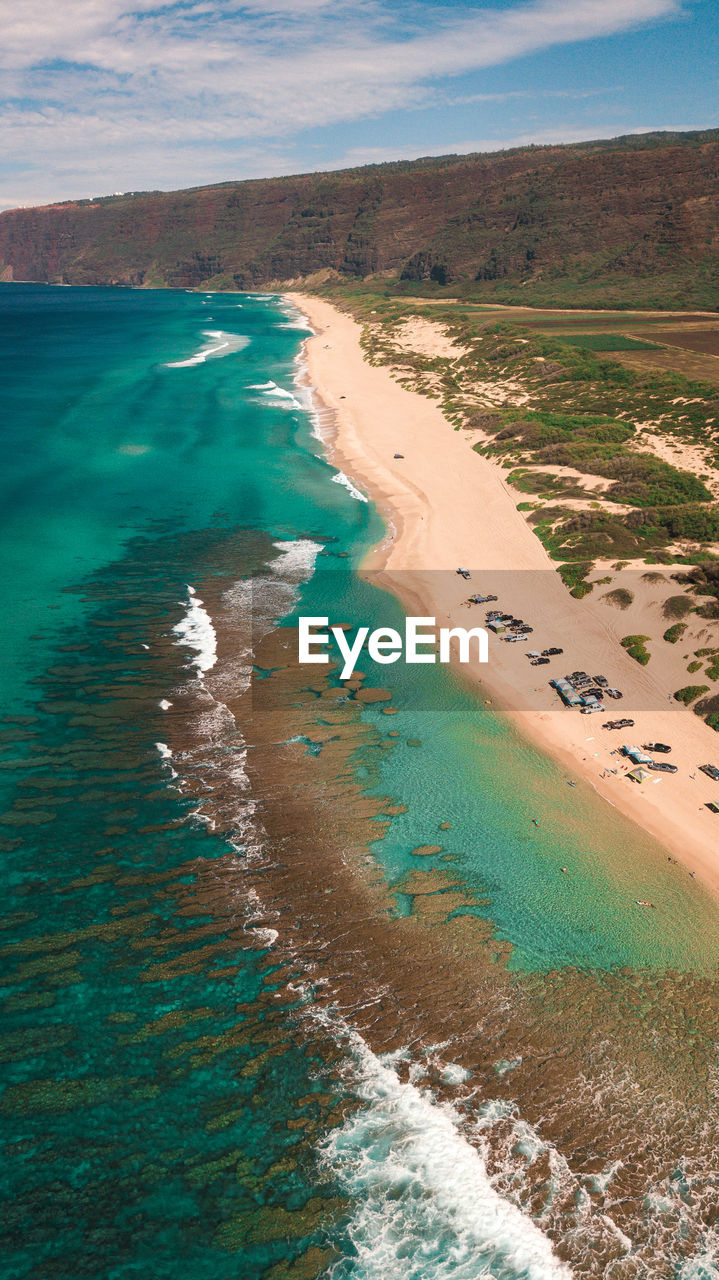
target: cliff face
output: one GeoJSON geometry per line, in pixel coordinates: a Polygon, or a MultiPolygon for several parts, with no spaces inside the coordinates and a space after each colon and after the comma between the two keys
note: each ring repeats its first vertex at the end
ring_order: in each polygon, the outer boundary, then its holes
{"type": "Polygon", "coordinates": [[[154,192],[6,212],[0,215],[0,278],[64,283],[231,288],[247,289],[298,280],[323,270],[354,279],[380,273],[415,281],[460,282],[532,281],[538,279],[594,280],[660,276],[679,271],[687,282],[700,277],[705,283],[716,278],[719,259],[719,130],[700,134],[656,135],[561,147],[533,148],[491,155],[424,160],[322,174],[233,183],[170,193],[154,192]]]}

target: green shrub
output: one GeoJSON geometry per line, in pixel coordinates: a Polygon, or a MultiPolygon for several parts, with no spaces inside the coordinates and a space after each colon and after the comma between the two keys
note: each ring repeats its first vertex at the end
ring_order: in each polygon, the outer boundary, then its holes
{"type": "Polygon", "coordinates": [[[633,594],[625,588],[618,588],[605,594],[604,599],[620,609],[625,610],[633,603],[633,594]]]}
{"type": "Polygon", "coordinates": [[[650,655],[646,647],[649,637],[641,635],[631,635],[625,637],[621,640],[621,644],[632,658],[642,665],[647,665],[650,659],[650,655]]]}
{"type": "Polygon", "coordinates": [[[688,627],[685,623],[676,623],[664,632],[663,637],[664,640],[672,644],[677,643],[688,627]]]}
{"type": "Polygon", "coordinates": [[[702,695],[709,691],[709,686],[703,685],[688,685],[674,692],[674,699],[686,705],[689,705],[702,695]]]}
{"type": "Polygon", "coordinates": [[[692,605],[691,601],[684,595],[675,595],[670,597],[664,602],[663,609],[664,617],[668,619],[672,618],[679,619],[683,618],[691,611],[692,605]]]}
{"type": "Polygon", "coordinates": [[[687,671],[689,674],[693,674],[702,669],[702,662],[699,660],[694,660],[687,665],[687,671]]]}
{"type": "Polygon", "coordinates": [[[593,567],[592,562],[579,562],[563,563],[559,565],[558,570],[563,582],[570,590],[570,594],[579,600],[591,592],[594,585],[586,581],[587,576],[593,567]]]}

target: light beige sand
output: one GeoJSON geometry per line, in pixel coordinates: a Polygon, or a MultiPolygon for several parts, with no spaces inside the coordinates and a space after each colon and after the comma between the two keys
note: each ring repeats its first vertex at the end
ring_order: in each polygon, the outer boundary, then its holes
{"type": "Polygon", "coordinates": [[[365,567],[380,574],[383,584],[400,596],[410,612],[435,617],[438,625],[483,625],[484,607],[467,608],[463,601],[475,590],[488,595],[496,586],[502,608],[528,621],[535,629],[527,644],[507,644],[492,638],[488,665],[460,668],[467,677],[476,679],[486,700],[524,709],[507,712],[520,730],[561,762],[570,777],[583,776],[604,798],[660,840],[713,890],[719,894],[719,818],[704,807],[708,800],[719,802],[719,784],[696,770],[699,764],[719,761],[719,737],[689,710],[669,701],[668,689],[627,655],[617,640],[629,631],[622,613],[590,597],[580,602],[570,597],[543,547],[523,518],[498,466],[474,452],[464,432],[454,431],[434,402],[399,385],[387,368],[370,366],[362,355],[359,324],[323,300],[290,294],[291,300],[309,317],[316,335],[307,342],[308,379],[335,415],[335,438],[327,445],[334,462],[371,495],[388,522],[388,535],[369,557],[365,567]],[[548,684],[549,678],[580,668],[604,675],[625,693],[623,702],[607,702],[607,713],[585,716],[561,707],[548,684]],[[610,751],[625,742],[636,743],[666,741],[674,748],[668,760],[679,767],[678,775],[656,774],[640,785],[622,776],[627,767],[610,751]],[[546,667],[532,668],[524,651],[560,645],[565,653],[546,667]],[[625,714],[636,720],[634,729],[618,732],[602,730],[602,722],[625,714]],[[469,584],[454,573],[459,564],[473,570],[469,584]],[[537,573],[529,591],[519,571],[537,573]],[[517,581],[507,584],[507,570],[518,571],[517,581]]]}
{"type": "Polygon", "coordinates": [[[449,359],[455,359],[465,354],[467,349],[452,341],[443,327],[419,317],[413,317],[403,322],[399,330],[395,335],[395,341],[401,350],[413,351],[433,357],[438,356],[449,359]]]}

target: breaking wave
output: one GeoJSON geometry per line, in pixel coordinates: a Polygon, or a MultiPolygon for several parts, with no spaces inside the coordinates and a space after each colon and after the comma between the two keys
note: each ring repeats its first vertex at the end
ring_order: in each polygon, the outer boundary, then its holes
{"type": "Polygon", "coordinates": [[[252,390],[259,391],[265,396],[272,400],[286,402],[286,407],[301,409],[303,406],[293,393],[279,386],[271,380],[262,384],[251,384],[247,386],[246,390],[252,390]]]}
{"type": "Polygon", "coordinates": [[[203,603],[192,587],[188,586],[188,601],[185,615],[171,630],[179,637],[176,643],[185,645],[194,650],[195,654],[192,660],[192,664],[200,675],[212,668],[217,661],[217,637],[209,615],[203,607],[203,603]]]}
{"type": "Polygon", "coordinates": [[[387,1280],[391,1277],[410,1280],[571,1280],[572,1271],[556,1257],[551,1242],[528,1216],[494,1190],[481,1151],[462,1135],[460,1115],[450,1103],[439,1103],[411,1082],[403,1083],[393,1068],[393,1057],[378,1058],[355,1032],[345,1031],[351,1053],[350,1084],[363,1105],[325,1139],[319,1152],[322,1165],[355,1204],[346,1228],[353,1249],[334,1264],[329,1273],[333,1280],[387,1280]]]}
{"type": "Polygon", "coordinates": [[[188,359],[166,363],[165,368],[181,368],[195,366],[203,363],[209,358],[217,358],[232,354],[243,349],[250,343],[248,336],[230,333],[220,330],[206,330],[202,335],[210,340],[196,353],[188,359]]]}
{"type": "Polygon", "coordinates": [[[332,477],[333,482],[340,484],[345,487],[352,497],[357,500],[366,503],[368,500],[366,496],[354,486],[352,482],[346,474],[340,470],[332,477]]]}

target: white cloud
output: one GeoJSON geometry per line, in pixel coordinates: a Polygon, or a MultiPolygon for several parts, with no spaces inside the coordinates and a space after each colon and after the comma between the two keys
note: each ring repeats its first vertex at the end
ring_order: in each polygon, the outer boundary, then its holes
{"type": "Polygon", "coordinates": [[[464,4],[450,8],[417,3],[399,14],[376,0],[214,0],[158,5],[157,0],[66,0],[62,6],[46,0],[0,0],[3,40],[0,49],[0,92],[6,104],[0,118],[7,140],[6,153],[22,156],[30,171],[22,181],[17,173],[12,188],[31,200],[86,194],[89,181],[93,190],[210,181],[237,175],[244,156],[261,153],[259,139],[289,139],[301,130],[365,119],[434,102],[446,78],[491,67],[551,46],[616,33],[679,13],[678,0],[535,0],[496,10],[464,4]]]}

